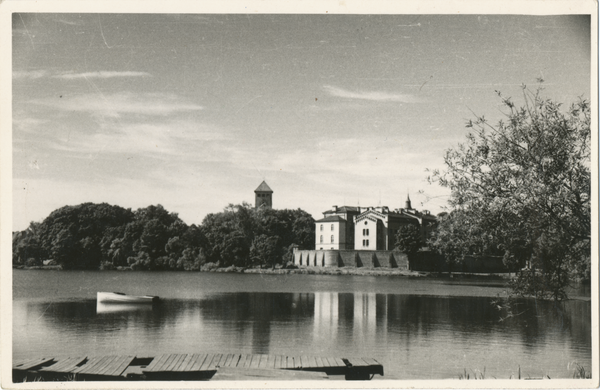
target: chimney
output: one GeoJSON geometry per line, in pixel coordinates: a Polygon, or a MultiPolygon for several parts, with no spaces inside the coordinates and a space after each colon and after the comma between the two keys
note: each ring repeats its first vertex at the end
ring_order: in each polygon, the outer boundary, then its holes
{"type": "Polygon", "coordinates": [[[335,212],[339,211],[338,210],[338,209],[337,205],[333,205],[332,207],[332,211],[335,212]]]}

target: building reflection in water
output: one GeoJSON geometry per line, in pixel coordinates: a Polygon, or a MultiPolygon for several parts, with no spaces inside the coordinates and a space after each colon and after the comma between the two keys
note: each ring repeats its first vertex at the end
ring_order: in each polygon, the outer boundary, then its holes
{"type": "Polygon", "coordinates": [[[376,358],[384,364],[387,372],[407,378],[428,378],[451,377],[470,367],[493,367],[504,374],[518,365],[525,369],[529,363],[532,376],[538,366],[565,378],[565,361],[589,362],[591,358],[590,302],[570,301],[558,305],[530,300],[519,301],[519,316],[507,317],[491,305],[491,297],[447,297],[355,292],[261,293],[229,293],[208,295],[200,299],[181,299],[165,300],[154,306],[141,307],[98,308],[95,301],[56,302],[18,301],[13,302],[13,353],[17,359],[59,354],[119,354],[194,353],[198,352],[333,356],[366,356],[376,358]]]}

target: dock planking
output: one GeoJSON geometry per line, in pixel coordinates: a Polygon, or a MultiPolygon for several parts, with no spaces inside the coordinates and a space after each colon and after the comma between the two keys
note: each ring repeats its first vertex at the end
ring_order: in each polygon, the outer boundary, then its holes
{"type": "Polygon", "coordinates": [[[102,357],[96,357],[90,358],[88,362],[72,371],[74,374],[83,376],[114,377],[120,377],[122,374],[129,366],[135,357],[133,356],[104,356],[102,357]]]}
{"type": "MultiPolygon", "coordinates": [[[[329,375],[345,375],[346,379],[369,379],[375,374],[383,375],[383,366],[373,358],[349,358],[310,356],[303,355],[297,356],[258,354],[207,354],[196,353],[192,354],[164,354],[153,357],[115,356],[48,358],[23,360],[13,364],[13,373],[30,373],[47,374],[49,378],[57,379],[59,373],[63,379],[68,374],[74,376],[74,380],[121,380],[125,379],[148,380],[209,380],[220,368],[243,370],[263,370],[265,376],[276,375],[272,370],[319,372],[329,375]]],[[[253,376],[245,371],[226,371],[232,375],[253,376]]],[[[292,378],[300,378],[300,375],[287,375],[292,378]]]]}
{"type": "Polygon", "coordinates": [[[33,359],[20,360],[14,363],[12,369],[15,370],[23,370],[21,371],[31,370],[42,367],[46,365],[50,364],[56,360],[53,358],[35,358],[33,359]]]}
{"type": "Polygon", "coordinates": [[[85,357],[65,357],[67,358],[56,359],[55,363],[49,366],[41,368],[39,371],[42,372],[55,373],[59,373],[63,374],[70,373],[76,369],[81,365],[86,362],[87,358],[85,357]]]}

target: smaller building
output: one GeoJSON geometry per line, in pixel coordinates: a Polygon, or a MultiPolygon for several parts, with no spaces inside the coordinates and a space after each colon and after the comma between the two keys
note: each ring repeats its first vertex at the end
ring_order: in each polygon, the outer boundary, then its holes
{"type": "Polygon", "coordinates": [[[273,192],[264,180],[255,191],[255,208],[257,209],[263,207],[270,209],[272,208],[272,200],[273,192]]]}

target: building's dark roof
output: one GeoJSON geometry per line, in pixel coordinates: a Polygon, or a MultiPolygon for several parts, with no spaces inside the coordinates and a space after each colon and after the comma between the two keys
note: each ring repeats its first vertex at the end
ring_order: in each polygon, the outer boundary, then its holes
{"type": "Polygon", "coordinates": [[[345,222],[347,221],[343,218],[337,215],[332,216],[326,217],[325,218],[315,221],[316,223],[323,222],[341,222],[341,221],[345,222]]]}
{"type": "Polygon", "coordinates": [[[342,206],[337,208],[337,211],[335,211],[330,209],[326,211],[323,212],[323,214],[339,213],[356,212],[358,213],[360,211],[359,208],[360,207],[348,206],[342,206]]]}
{"type": "Polygon", "coordinates": [[[265,181],[264,180],[254,192],[264,192],[273,193],[273,192],[269,186],[267,185],[265,181]]]}

